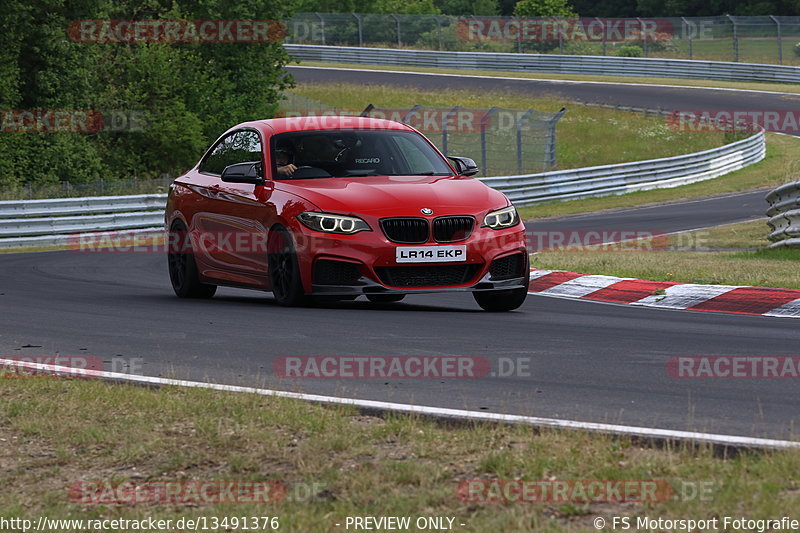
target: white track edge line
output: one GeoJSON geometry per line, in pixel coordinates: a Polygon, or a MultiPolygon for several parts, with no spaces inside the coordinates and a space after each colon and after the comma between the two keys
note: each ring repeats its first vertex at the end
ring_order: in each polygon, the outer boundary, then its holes
{"type": "Polygon", "coordinates": [[[41,370],[62,374],[66,377],[91,377],[145,384],[162,385],[256,394],[328,404],[347,405],[362,408],[418,414],[430,416],[492,422],[504,422],[560,429],[569,429],[666,440],[686,440],[726,446],[758,448],[789,449],[800,448],[800,442],[794,441],[654,428],[587,422],[519,415],[488,413],[458,409],[329,396],[229,385],[102,371],[70,368],[65,366],[4,359],[0,359],[0,366],[24,368],[30,370],[41,370]]]}

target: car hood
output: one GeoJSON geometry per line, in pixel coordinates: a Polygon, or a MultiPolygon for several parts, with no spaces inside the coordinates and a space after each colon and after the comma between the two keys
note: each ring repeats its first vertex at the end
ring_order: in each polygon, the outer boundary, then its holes
{"type": "Polygon", "coordinates": [[[503,194],[470,177],[456,176],[371,176],[359,177],[310,179],[275,182],[277,188],[301,197],[324,210],[343,213],[359,213],[381,216],[419,216],[422,208],[434,209],[434,215],[455,214],[474,214],[508,205],[508,201],[503,194]]]}

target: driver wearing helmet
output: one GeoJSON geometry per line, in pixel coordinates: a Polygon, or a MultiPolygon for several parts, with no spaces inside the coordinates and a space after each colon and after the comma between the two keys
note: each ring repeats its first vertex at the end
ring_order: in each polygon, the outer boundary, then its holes
{"type": "Polygon", "coordinates": [[[292,162],[293,157],[291,151],[284,147],[278,147],[274,153],[274,157],[277,168],[277,172],[279,176],[287,177],[291,177],[297,169],[297,168],[292,162]]]}

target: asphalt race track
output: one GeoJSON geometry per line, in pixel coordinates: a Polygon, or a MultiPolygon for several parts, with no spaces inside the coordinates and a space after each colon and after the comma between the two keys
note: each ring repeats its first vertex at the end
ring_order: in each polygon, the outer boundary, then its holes
{"type": "Polygon", "coordinates": [[[639,85],[632,83],[588,83],[566,82],[556,80],[506,79],[499,77],[477,77],[396,72],[345,69],[289,66],[288,69],[298,83],[341,83],[371,85],[391,85],[427,90],[460,89],[471,91],[485,91],[515,93],[534,97],[551,96],[564,98],[565,105],[572,101],[668,110],[743,110],[752,111],[779,110],[796,111],[800,105],[800,95],[792,95],[751,91],[738,91],[683,87],[667,87],[655,85],[639,85]]]}
{"type": "Polygon", "coordinates": [[[0,299],[4,317],[0,333],[0,353],[10,355],[94,355],[105,360],[142,358],[145,374],[238,384],[263,385],[283,389],[418,404],[677,429],[692,429],[753,436],[787,436],[800,412],[800,399],[792,379],[675,379],[665,370],[668,357],[684,355],[794,355],[800,336],[795,319],[789,319],[645,309],[531,296],[518,312],[499,314],[482,313],[468,294],[413,296],[402,303],[379,306],[360,301],[315,308],[282,308],[274,305],[270,294],[223,288],[211,301],[180,300],[172,295],[162,254],[86,253],[66,251],[0,255],[0,299]],[[471,379],[363,380],[279,380],[273,377],[273,364],[277,357],[312,355],[450,355],[501,358],[530,357],[530,376],[471,379]]]}
{"type": "MultiPolygon", "coordinates": [[[[162,253],[84,253],[64,251],[0,255],[0,354],[7,356],[40,355],[94,355],[108,362],[141,357],[145,374],[389,401],[600,422],[778,438],[791,437],[800,418],[800,396],[792,379],[680,379],[669,376],[666,365],[670,357],[712,355],[740,356],[797,355],[800,332],[796,319],[650,309],[532,295],[516,313],[482,313],[469,294],[415,295],[398,304],[376,305],[361,300],[312,308],[282,308],[274,305],[271,294],[223,288],[209,301],[180,300],[173,295],[162,253]],[[530,371],[473,379],[314,379],[288,380],[275,377],[273,363],[282,356],[326,356],[448,355],[485,357],[493,362],[530,358],[530,371]]],[[[757,217],[764,212],[763,191],[695,204],[682,204],[541,222],[565,229],[649,229],[675,231],[757,217]]],[[[728,92],[702,91],[717,107],[747,109],[792,103],[783,98],[728,92]]],[[[628,106],[649,102],[670,105],[667,94],[648,87],[615,88],[628,106]]],[[[537,82],[482,81],[458,83],[472,89],[490,85],[534,93],[544,90],[537,82]]],[[[292,70],[299,81],[336,81],[337,71],[292,70]]],[[[704,106],[690,88],[674,92],[695,108],[704,106]]],[[[389,83],[392,74],[360,82],[389,83]]],[[[605,94],[596,86],[580,89],[590,94],[605,94]]],[[[347,81],[358,81],[360,74],[346,72],[347,81]]]]}
{"type": "MultiPolygon", "coordinates": [[[[766,219],[765,213],[768,206],[764,199],[768,190],[757,191],[718,196],[699,200],[675,202],[631,209],[615,210],[538,220],[526,223],[527,230],[537,232],[550,232],[593,231],[610,232],[613,238],[614,232],[629,231],[647,231],[657,234],[680,232],[751,220],[766,219]]],[[[769,227],[764,223],[765,235],[769,227]]]]}

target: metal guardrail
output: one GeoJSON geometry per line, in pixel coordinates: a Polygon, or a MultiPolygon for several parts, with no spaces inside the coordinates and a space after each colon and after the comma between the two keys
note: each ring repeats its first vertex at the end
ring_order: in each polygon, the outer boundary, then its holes
{"type": "Polygon", "coordinates": [[[767,237],[772,243],[768,248],[789,247],[800,247],[800,181],[783,185],[771,191],[765,198],[770,206],[766,213],[769,218],[767,222],[772,231],[767,237]]]}
{"type": "Polygon", "coordinates": [[[569,200],[660,188],[669,188],[714,178],[760,161],[764,158],[766,148],[764,132],[760,132],[747,138],[721,147],[686,155],[628,163],[514,176],[480,178],[484,183],[505,193],[515,205],[523,206],[556,200],[569,200]]]}
{"type": "Polygon", "coordinates": [[[0,248],[63,246],[69,244],[70,240],[83,233],[122,230],[133,230],[154,231],[163,229],[166,194],[114,196],[14,201],[0,201],[0,248]]]}
{"type": "Polygon", "coordinates": [[[439,51],[286,44],[284,46],[291,56],[301,60],[329,62],[459,69],[515,71],[569,74],[585,74],[702,79],[734,81],[800,83],[800,67],[746,63],[671,59],[566,55],[439,51]]]}
{"type": "MultiPolygon", "coordinates": [[[[518,207],[554,200],[565,200],[625,193],[640,190],[672,187],[713,178],[740,169],[763,159],[765,152],[765,134],[761,132],[748,138],[717,148],[687,155],[652,160],[524,175],[479,178],[482,182],[505,193],[518,207]]],[[[8,201],[0,202],[0,248],[6,248],[65,245],[80,239],[82,233],[122,230],[145,231],[160,231],[163,227],[165,194],[94,197],[43,200],[8,201]]],[[[800,207],[800,200],[793,199],[791,206],[800,207]]],[[[800,192],[800,182],[797,186],[795,193],[800,192]]],[[[800,237],[800,226],[796,231],[800,237]]]]}

